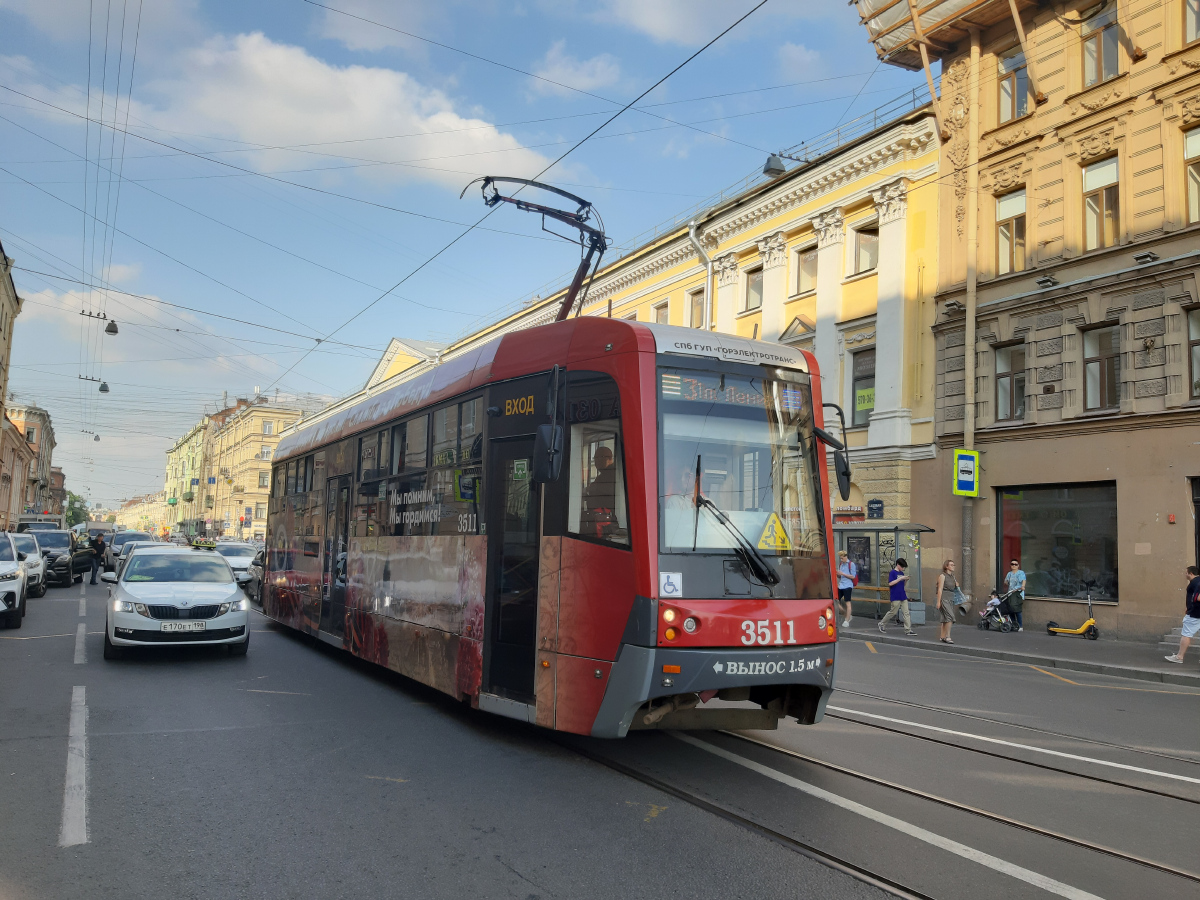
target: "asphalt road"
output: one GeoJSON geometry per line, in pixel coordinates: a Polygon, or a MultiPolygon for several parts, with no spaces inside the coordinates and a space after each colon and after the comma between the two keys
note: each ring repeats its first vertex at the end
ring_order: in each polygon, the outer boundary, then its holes
{"type": "Polygon", "coordinates": [[[1200,887],[1195,836],[1200,833],[1200,691],[1092,676],[1064,677],[1022,666],[848,640],[840,649],[839,687],[829,717],[820,726],[738,735],[637,733],[618,743],[566,738],[464,708],[446,697],[254,618],[249,655],[231,659],[217,648],[156,648],[113,663],[101,659],[106,586],[86,587],[86,616],[80,616],[81,587],[73,586],[32,601],[22,630],[0,632],[0,899],[99,897],[532,897],[849,898],[901,895],[946,898],[1120,897],[1195,898],[1200,887]]]}

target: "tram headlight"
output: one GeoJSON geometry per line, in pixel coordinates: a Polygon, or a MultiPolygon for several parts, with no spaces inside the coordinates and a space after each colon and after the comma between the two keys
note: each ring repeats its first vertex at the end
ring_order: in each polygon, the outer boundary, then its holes
{"type": "Polygon", "coordinates": [[[683,628],[686,633],[691,634],[695,633],[700,625],[694,617],[687,617],[683,623],[683,628]]]}
{"type": "Polygon", "coordinates": [[[667,607],[662,614],[663,620],[668,623],[672,623],[677,619],[677,614],[675,610],[667,607]]]}
{"type": "Polygon", "coordinates": [[[817,623],[818,630],[824,630],[826,627],[826,620],[824,616],[819,616],[817,623]]]}
{"type": "Polygon", "coordinates": [[[669,627],[664,631],[664,636],[667,640],[671,641],[675,640],[678,635],[678,633],[675,628],[669,627]]]}

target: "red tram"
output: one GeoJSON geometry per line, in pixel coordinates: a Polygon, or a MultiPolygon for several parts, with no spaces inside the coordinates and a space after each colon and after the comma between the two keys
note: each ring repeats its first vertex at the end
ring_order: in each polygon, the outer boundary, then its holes
{"type": "Polygon", "coordinates": [[[832,689],[836,654],[832,536],[819,379],[812,356],[787,347],[677,327],[582,317],[505,335],[352,406],[313,418],[280,442],[273,471],[262,608],[273,619],[486,710],[554,729],[603,737],[623,737],[630,728],[774,728],[784,715],[809,724],[820,720],[832,689]]]}

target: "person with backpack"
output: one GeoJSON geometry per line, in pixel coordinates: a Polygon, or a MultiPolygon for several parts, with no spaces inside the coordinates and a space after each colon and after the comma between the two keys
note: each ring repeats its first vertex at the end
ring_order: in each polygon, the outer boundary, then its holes
{"type": "Polygon", "coordinates": [[[838,602],[845,605],[843,628],[851,626],[851,612],[852,592],[858,581],[857,565],[849,558],[847,551],[843,550],[839,552],[838,579],[838,602]]]}

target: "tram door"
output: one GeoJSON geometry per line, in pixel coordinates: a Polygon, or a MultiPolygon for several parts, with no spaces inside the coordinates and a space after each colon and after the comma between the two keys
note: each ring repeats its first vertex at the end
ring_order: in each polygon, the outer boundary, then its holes
{"type": "Polygon", "coordinates": [[[348,475],[328,479],[326,497],[325,557],[322,581],[323,585],[322,604],[319,630],[340,639],[344,634],[347,570],[351,480],[348,475]]]}
{"type": "Polygon", "coordinates": [[[488,628],[488,682],[485,688],[488,692],[526,703],[533,703],[539,554],[540,485],[532,480],[533,439],[528,438],[493,440],[490,445],[487,500],[489,587],[487,616],[488,628]]]}

